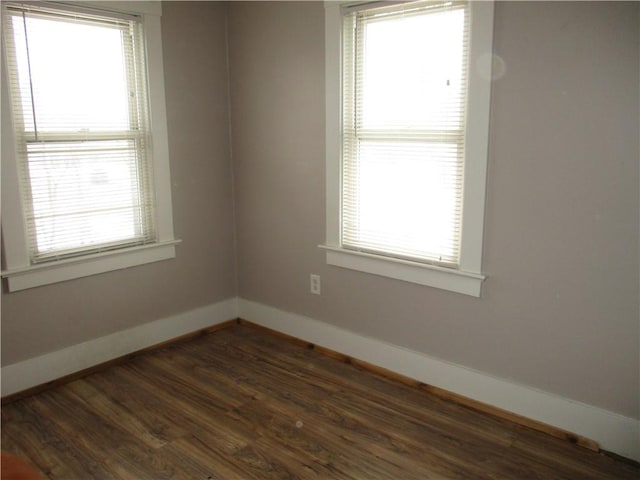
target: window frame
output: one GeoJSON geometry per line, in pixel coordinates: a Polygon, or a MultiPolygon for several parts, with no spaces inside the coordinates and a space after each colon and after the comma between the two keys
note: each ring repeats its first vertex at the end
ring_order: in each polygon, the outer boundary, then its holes
{"type": "Polygon", "coordinates": [[[320,247],[325,250],[327,264],[451,291],[477,297],[481,296],[481,286],[486,277],[482,271],[482,257],[488,153],[494,6],[493,1],[469,2],[471,11],[469,58],[469,85],[467,101],[467,127],[465,143],[466,156],[464,166],[463,209],[459,268],[451,268],[356,251],[341,247],[342,140],[342,46],[343,16],[346,8],[353,7],[360,8],[374,7],[389,2],[373,2],[364,5],[346,1],[340,2],[326,1],[325,7],[326,169],[326,241],[320,247]]]}
{"type": "MultiPolygon", "coordinates": [[[[20,190],[18,158],[16,154],[16,145],[7,78],[6,50],[3,38],[1,99],[2,107],[2,203],[3,265],[2,277],[7,279],[8,288],[11,292],[168,259],[175,257],[175,246],[181,241],[174,238],[173,226],[169,161],[160,19],[162,11],[160,1],[126,2],[100,2],[78,1],[52,4],[82,11],[92,10],[97,12],[133,14],[139,16],[142,24],[146,53],[149,114],[149,121],[153,132],[151,150],[153,154],[151,172],[155,202],[157,241],[146,245],[121,248],[98,253],[90,253],[67,259],[31,265],[27,245],[22,196],[20,190]]],[[[4,19],[6,3],[2,3],[2,15],[4,19]]]]}

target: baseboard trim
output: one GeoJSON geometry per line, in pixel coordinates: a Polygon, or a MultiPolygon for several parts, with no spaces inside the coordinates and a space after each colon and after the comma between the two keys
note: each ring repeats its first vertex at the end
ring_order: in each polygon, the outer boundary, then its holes
{"type": "Polygon", "coordinates": [[[338,361],[356,366],[377,375],[382,376],[423,391],[441,398],[446,399],[478,411],[516,423],[581,446],[594,451],[601,451],[598,443],[592,440],[558,428],[513,413],[460,395],[422,382],[379,366],[315,344],[247,320],[243,318],[239,318],[237,323],[263,330],[292,342],[313,350],[338,361]]]}
{"type": "Polygon", "coordinates": [[[379,374],[387,376],[465,405],[594,449],[598,448],[640,462],[640,421],[596,407],[511,382],[356,333],[304,316],[287,312],[249,300],[233,298],[221,302],[162,319],[10,365],[1,367],[3,403],[71,380],[153,349],[231,325],[239,318],[305,343],[334,358],[356,364],[379,374]]]}
{"type": "Polygon", "coordinates": [[[594,449],[599,445],[603,449],[636,461],[640,461],[640,421],[632,418],[536,389],[514,383],[477,371],[346,330],[308,317],[283,311],[263,304],[239,298],[238,305],[238,316],[247,321],[318,346],[333,356],[356,363],[384,375],[390,375],[441,396],[450,396],[453,400],[524,425],[558,436],[594,449]]]}
{"type": "Polygon", "coordinates": [[[226,326],[237,318],[237,297],[134,327],[40,356],[2,367],[2,402],[5,403],[50,387],[53,383],[62,383],[128,359],[141,353],[212,330],[226,326]]]}

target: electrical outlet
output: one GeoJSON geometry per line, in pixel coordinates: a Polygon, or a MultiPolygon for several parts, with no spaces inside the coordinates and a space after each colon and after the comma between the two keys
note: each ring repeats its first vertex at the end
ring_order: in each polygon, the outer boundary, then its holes
{"type": "Polygon", "coordinates": [[[320,295],[321,293],[321,280],[319,275],[315,274],[310,274],[310,292],[313,294],[320,295]]]}

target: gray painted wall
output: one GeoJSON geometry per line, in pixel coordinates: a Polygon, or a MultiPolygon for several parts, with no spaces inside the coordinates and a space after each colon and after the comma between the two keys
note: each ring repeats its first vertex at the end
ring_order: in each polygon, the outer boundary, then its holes
{"type": "Polygon", "coordinates": [[[163,18],[163,37],[176,236],[183,239],[177,259],[2,296],[2,361],[5,365],[233,296],[241,296],[543,390],[634,417],[639,416],[639,284],[638,3],[496,3],[495,51],[506,62],[506,75],[495,82],[493,91],[484,268],[489,277],[479,299],[327,266],[318,245],[324,241],[324,9],[321,3],[253,3],[165,2],[163,18]],[[226,8],[228,16],[233,141],[233,178],[230,165],[225,28],[226,8]],[[308,294],[311,272],[322,275],[322,297],[308,294]],[[237,270],[234,264],[234,200],[237,243],[237,270]]]}
{"type": "Polygon", "coordinates": [[[177,248],[176,259],[8,294],[2,293],[2,364],[6,365],[128,328],[236,296],[231,172],[229,158],[228,101],[225,30],[226,4],[204,2],[187,4],[164,2],[162,19],[166,98],[175,235],[184,241],[177,248]]]}
{"type": "Polygon", "coordinates": [[[238,234],[239,296],[313,318],[514,381],[638,418],[639,349],[638,260],[639,157],[638,146],[638,3],[496,3],[494,51],[506,62],[506,74],[493,85],[484,269],[488,275],[481,300],[325,265],[319,245],[324,239],[324,10],[321,3],[237,3],[229,11],[234,160],[238,234]],[[312,271],[322,276],[322,297],[309,295],[309,275],[312,271]]]}

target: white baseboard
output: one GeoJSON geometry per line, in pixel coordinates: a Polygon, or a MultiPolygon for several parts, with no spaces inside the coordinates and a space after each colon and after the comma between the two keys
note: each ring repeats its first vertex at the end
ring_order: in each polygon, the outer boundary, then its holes
{"type": "Polygon", "coordinates": [[[236,319],[238,315],[237,297],[148,323],[72,346],[37,357],[2,367],[1,371],[2,383],[1,388],[2,396],[10,395],[83,370],[157,344],[230,320],[236,319]]]}
{"type": "Polygon", "coordinates": [[[452,392],[594,440],[604,449],[640,462],[640,420],[635,419],[529,387],[514,383],[375,339],[367,337],[303,316],[286,312],[258,303],[240,298],[238,304],[240,318],[327,348],[414,379],[452,392]]]}
{"type": "Polygon", "coordinates": [[[602,409],[529,387],[520,385],[477,371],[346,330],[300,315],[285,312],[269,306],[243,299],[232,298],[224,301],[132,328],[10,365],[1,367],[2,396],[7,396],[94,366],[162,342],[239,317],[252,322],[387,369],[405,376],[452,392],[594,440],[604,449],[640,462],[640,421],[602,409]]]}

